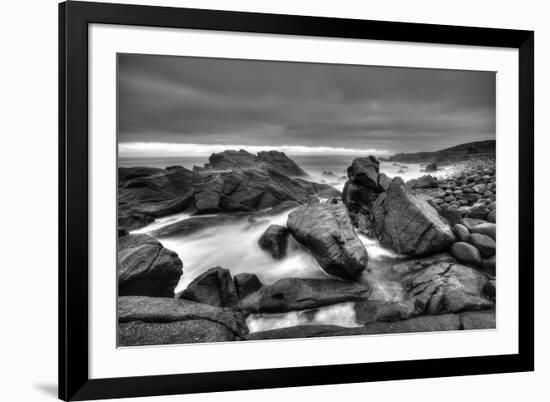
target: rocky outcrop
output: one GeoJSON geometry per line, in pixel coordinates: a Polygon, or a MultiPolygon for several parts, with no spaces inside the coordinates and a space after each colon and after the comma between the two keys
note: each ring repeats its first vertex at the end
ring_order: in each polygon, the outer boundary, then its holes
{"type": "Polygon", "coordinates": [[[215,153],[210,156],[209,164],[204,168],[216,170],[228,170],[246,168],[253,168],[272,169],[276,170],[280,173],[290,177],[297,176],[307,176],[307,173],[300,168],[296,163],[287,157],[284,153],[277,151],[269,151],[259,152],[256,156],[244,150],[227,150],[220,153],[215,153]]]}
{"type": "Polygon", "coordinates": [[[119,296],[134,295],[168,297],[173,297],[175,288],[182,273],[182,263],[176,253],[163,247],[161,243],[148,235],[138,234],[118,237],[118,263],[117,267],[118,283],[118,292],[119,296]]]}
{"type": "Polygon", "coordinates": [[[226,341],[239,339],[249,332],[243,315],[230,309],[220,308],[180,299],[168,298],[157,298],[134,296],[118,297],[119,346],[124,346],[148,344],[226,341]]]}
{"type": "Polygon", "coordinates": [[[290,232],[299,243],[309,250],[324,271],[332,275],[347,279],[357,278],[366,267],[368,262],[367,251],[355,233],[346,208],[342,203],[327,202],[320,204],[298,208],[289,214],[287,225],[290,232]]]}
{"type": "Polygon", "coordinates": [[[385,193],[378,198],[372,209],[372,225],[374,232],[382,243],[400,254],[409,255],[425,255],[434,253],[447,249],[455,240],[455,236],[446,221],[442,220],[436,210],[427,202],[413,194],[405,185],[402,179],[396,177],[392,182],[385,193]]]}
{"type": "Polygon", "coordinates": [[[381,176],[379,173],[379,161],[373,156],[358,158],[353,160],[347,171],[348,176],[348,180],[345,184],[343,191],[342,198],[344,202],[352,214],[363,212],[364,209],[368,210],[380,193],[384,191],[387,186],[387,181],[388,177],[385,175],[381,176]]]}
{"type": "Polygon", "coordinates": [[[394,271],[403,272],[409,271],[402,279],[405,299],[410,301],[415,309],[414,315],[456,313],[474,310],[485,310],[494,308],[494,303],[484,289],[490,278],[484,273],[473,268],[458,264],[451,257],[444,255],[427,258],[422,261],[402,262],[393,267],[394,271]]]}
{"type": "Polygon", "coordinates": [[[287,228],[279,225],[270,225],[262,235],[258,241],[259,247],[266,251],[275,259],[281,259],[286,256],[288,244],[288,240],[289,232],[287,228]]]}
{"type": "Polygon", "coordinates": [[[236,288],[229,270],[218,267],[214,267],[203,273],[193,280],[189,285],[179,296],[180,299],[184,299],[219,307],[232,307],[237,303],[239,299],[236,288]]]}
{"type": "Polygon", "coordinates": [[[248,313],[276,313],[308,309],[349,301],[358,301],[367,299],[371,292],[370,288],[366,285],[354,282],[346,282],[338,280],[324,279],[314,279],[284,278],[268,286],[265,286],[241,300],[238,306],[239,309],[248,313]]]}
{"type": "Polygon", "coordinates": [[[428,172],[433,172],[438,170],[437,164],[435,162],[431,162],[433,163],[429,163],[425,168],[425,171],[428,172]]]}
{"type": "Polygon", "coordinates": [[[198,168],[193,171],[177,166],[165,169],[133,168],[120,168],[119,173],[119,227],[126,230],[132,230],[148,225],[156,218],[186,211],[202,213],[226,213],[260,211],[287,201],[306,203],[319,198],[340,197],[340,193],[329,185],[310,182],[296,176],[306,176],[305,172],[283,154],[276,151],[262,152],[256,156],[243,151],[227,151],[211,156],[211,163],[204,168],[198,168]]]}

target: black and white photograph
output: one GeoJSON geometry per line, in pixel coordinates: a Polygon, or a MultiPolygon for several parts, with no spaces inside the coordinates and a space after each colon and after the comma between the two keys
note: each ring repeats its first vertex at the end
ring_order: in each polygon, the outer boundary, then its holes
{"type": "Polygon", "coordinates": [[[117,54],[118,217],[118,347],[442,331],[492,330],[496,328],[496,76],[494,72],[136,54],[117,54]]]}

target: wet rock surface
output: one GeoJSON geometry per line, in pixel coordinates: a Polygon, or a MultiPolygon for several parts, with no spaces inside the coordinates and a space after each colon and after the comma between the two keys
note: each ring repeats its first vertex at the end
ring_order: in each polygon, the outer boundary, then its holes
{"type": "Polygon", "coordinates": [[[239,298],[237,291],[229,270],[218,267],[214,267],[203,273],[193,280],[189,285],[179,296],[180,299],[184,299],[219,307],[229,307],[233,306],[238,302],[239,298]]]}

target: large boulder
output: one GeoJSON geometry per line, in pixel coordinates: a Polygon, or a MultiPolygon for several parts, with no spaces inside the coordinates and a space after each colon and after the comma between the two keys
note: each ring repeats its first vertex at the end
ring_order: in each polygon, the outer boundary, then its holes
{"type": "Polygon", "coordinates": [[[253,293],[239,302],[238,309],[250,313],[277,313],[314,308],[344,302],[366,300],[372,291],[368,285],[355,282],[348,282],[331,279],[314,279],[284,278],[253,293]]]}
{"type": "Polygon", "coordinates": [[[402,179],[397,177],[393,179],[384,196],[379,197],[372,209],[373,228],[375,233],[382,243],[401,254],[408,255],[423,255],[435,253],[446,249],[455,241],[455,237],[447,222],[440,218],[439,214],[429,203],[413,194],[405,185],[402,179]]]}
{"type": "Polygon", "coordinates": [[[117,268],[119,296],[133,295],[167,297],[173,297],[175,288],[182,273],[182,263],[176,253],[163,247],[159,241],[145,234],[134,234],[118,237],[118,263],[117,268]]]}
{"type": "Polygon", "coordinates": [[[368,257],[366,249],[355,233],[345,205],[338,203],[327,202],[320,204],[298,208],[289,214],[287,225],[291,233],[297,241],[310,251],[324,271],[332,275],[347,279],[356,279],[366,267],[368,262],[368,257]]]}
{"type": "Polygon", "coordinates": [[[480,252],[482,256],[487,258],[495,255],[496,251],[496,244],[494,240],[490,237],[486,235],[478,233],[473,233],[470,237],[470,243],[476,247],[480,252]]]}
{"type": "Polygon", "coordinates": [[[458,264],[453,259],[442,256],[428,258],[423,261],[413,261],[396,264],[403,265],[397,269],[402,272],[406,272],[404,268],[409,268],[409,273],[403,276],[402,283],[405,300],[409,300],[415,308],[415,315],[456,313],[473,310],[484,310],[494,308],[494,302],[487,296],[485,288],[489,280],[488,276],[483,272],[473,268],[458,264]]]}
{"type": "Polygon", "coordinates": [[[258,245],[264,250],[268,252],[274,259],[281,259],[286,256],[288,244],[288,240],[289,232],[287,228],[279,225],[271,224],[262,235],[258,241],[258,245]]]}
{"type": "Polygon", "coordinates": [[[169,298],[155,298],[135,296],[118,297],[118,346],[130,346],[156,344],[189,343],[206,342],[231,341],[239,339],[247,333],[248,329],[243,315],[232,310],[219,308],[184,300],[169,298]]]}
{"type": "Polygon", "coordinates": [[[193,301],[219,307],[230,307],[236,304],[239,299],[236,288],[229,270],[218,267],[214,267],[203,273],[193,280],[189,285],[179,296],[179,298],[193,301]]]}

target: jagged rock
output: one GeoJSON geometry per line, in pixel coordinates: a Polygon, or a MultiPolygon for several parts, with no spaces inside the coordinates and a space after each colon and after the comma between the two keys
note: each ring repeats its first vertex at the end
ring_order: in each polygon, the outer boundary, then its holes
{"type": "Polygon", "coordinates": [[[385,192],[391,183],[392,179],[384,173],[379,173],[378,178],[378,180],[380,188],[385,192]]]}
{"type": "MultiPolygon", "coordinates": [[[[456,313],[465,311],[490,309],[494,307],[494,302],[486,297],[484,289],[489,279],[486,274],[475,269],[455,263],[441,255],[436,259],[432,257],[425,259],[424,264],[420,261],[410,261],[410,273],[404,275],[402,282],[405,297],[405,301],[411,302],[415,309],[414,315],[456,313]],[[418,269],[419,265],[426,267],[418,269]]],[[[399,269],[404,272],[403,267],[399,269]]],[[[400,263],[404,265],[408,263],[400,263]]]]}
{"type": "Polygon", "coordinates": [[[354,282],[346,282],[338,280],[326,279],[314,279],[284,278],[268,286],[265,286],[241,300],[238,306],[239,309],[248,313],[276,313],[308,309],[349,301],[357,301],[367,299],[371,292],[370,288],[366,285],[354,282]]]}
{"type": "Polygon", "coordinates": [[[478,233],[473,233],[470,237],[470,243],[476,247],[480,252],[482,256],[487,258],[495,255],[496,251],[496,244],[494,240],[490,237],[486,235],[478,233]]]}
{"type": "Polygon", "coordinates": [[[464,242],[455,242],[450,248],[450,253],[458,260],[466,264],[472,264],[470,265],[480,266],[482,261],[482,257],[478,249],[472,245],[464,242]]]}
{"type": "Polygon", "coordinates": [[[234,279],[235,286],[237,290],[238,295],[241,300],[250,294],[255,292],[260,289],[263,285],[255,274],[247,273],[243,273],[235,276],[234,279]]]}
{"type": "Polygon", "coordinates": [[[342,203],[324,203],[316,205],[299,207],[289,214],[287,225],[290,232],[299,243],[309,250],[324,271],[330,274],[347,279],[357,278],[366,267],[368,262],[368,257],[366,249],[355,233],[346,208],[342,203]]]}
{"type": "Polygon", "coordinates": [[[180,294],[179,298],[198,302],[218,307],[230,307],[236,304],[239,299],[236,288],[229,270],[219,267],[215,267],[208,270],[194,279],[184,291],[180,294]]]}
{"type": "Polygon", "coordinates": [[[467,312],[460,314],[461,329],[467,330],[480,329],[495,329],[496,327],[495,310],[490,310],[486,311],[479,311],[467,312]]]}
{"type": "Polygon", "coordinates": [[[351,166],[347,169],[348,178],[353,183],[360,186],[377,190],[379,189],[378,175],[379,173],[379,161],[372,155],[367,157],[355,158],[352,162],[351,166]]]}
{"type": "Polygon", "coordinates": [[[401,178],[394,178],[384,197],[379,198],[373,206],[373,229],[382,243],[401,254],[412,255],[419,255],[435,253],[445,249],[455,241],[455,237],[448,224],[441,219],[437,211],[425,201],[417,197],[408,190],[401,178]]]}
{"type": "Polygon", "coordinates": [[[288,240],[289,232],[287,228],[279,225],[270,225],[262,235],[258,241],[258,245],[264,250],[268,252],[275,259],[282,259],[287,254],[288,240]]]}
{"type": "Polygon", "coordinates": [[[221,308],[181,299],[137,296],[126,296],[118,298],[117,306],[119,323],[126,323],[134,321],[140,321],[146,323],[166,323],[199,320],[207,320],[224,326],[238,337],[248,332],[248,328],[243,313],[226,308],[221,308]]]}
{"type": "Polygon", "coordinates": [[[134,295],[169,297],[173,297],[175,288],[182,273],[182,263],[176,253],[163,247],[161,243],[146,234],[132,234],[118,238],[118,263],[117,268],[119,296],[134,295]]]}

